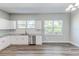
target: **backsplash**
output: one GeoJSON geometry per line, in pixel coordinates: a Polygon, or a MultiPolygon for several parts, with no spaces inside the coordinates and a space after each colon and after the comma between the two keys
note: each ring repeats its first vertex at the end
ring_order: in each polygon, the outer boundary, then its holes
{"type": "Polygon", "coordinates": [[[0,29],[0,37],[7,35],[11,34],[9,33],[11,32],[15,31],[13,30],[15,29],[0,29]]]}

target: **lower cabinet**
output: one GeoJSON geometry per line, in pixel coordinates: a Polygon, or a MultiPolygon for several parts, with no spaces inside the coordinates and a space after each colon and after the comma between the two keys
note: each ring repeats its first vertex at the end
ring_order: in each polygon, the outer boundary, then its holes
{"type": "Polygon", "coordinates": [[[10,44],[10,39],[9,41],[10,36],[4,36],[6,37],[1,37],[0,40],[0,50],[1,50],[9,46],[10,44]]]}
{"type": "Polygon", "coordinates": [[[42,36],[40,35],[33,35],[29,36],[29,40],[28,38],[29,43],[27,44],[31,45],[29,44],[34,45],[42,45],[42,36]]]}
{"type": "MultiPolygon", "coordinates": [[[[20,45],[29,45],[29,37],[27,36],[23,36],[17,35],[15,36],[9,36],[12,38],[10,38],[11,40],[11,44],[20,45]]],[[[38,45],[42,45],[42,36],[38,35],[36,37],[36,43],[34,44],[38,45]]]]}
{"type": "Polygon", "coordinates": [[[36,45],[42,45],[42,36],[38,35],[36,37],[36,45]]]}
{"type": "Polygon", "coordinates": [[[20,45],[28,45],[28,36],[22,36],[18,35],[16,36],[11,36],[11,44],[20,45]]]}
{"type": "MultiPolygon", "coordinates": [[[[30,43],[28,42],[29,40],[28,41],[29,37],[25,35],[24,37],[24,35],[22,36],[18,35],[14,36],[10,35],[12,36],[8,36],[2,37],[0,39],[0,50],[1,50],[7,47],[12,44],[19,45],[28,45],[30,43]]],[[[37,35],[36,38],[36,45],[42,45],[42,36],[37,35]]]]}

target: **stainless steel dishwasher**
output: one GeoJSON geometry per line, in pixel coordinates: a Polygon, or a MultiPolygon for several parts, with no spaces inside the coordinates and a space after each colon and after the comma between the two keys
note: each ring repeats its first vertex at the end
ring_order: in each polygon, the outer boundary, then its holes
{"type": "Polygon", "coordinates": [[[29,35],[29,45],[36,45],[36,36],[34,35],[29,35]]]}

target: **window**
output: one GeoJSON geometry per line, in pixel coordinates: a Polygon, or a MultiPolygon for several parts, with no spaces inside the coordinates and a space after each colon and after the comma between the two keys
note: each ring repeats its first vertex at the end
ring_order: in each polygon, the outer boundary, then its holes
{"type": "Polygon", "coordinates": [[[53,21],[51,20],[47,20],[43,23],[46,24],[44,26],[45,28],[45,32],[52,32],[53,30],[53,21]]]}
{"type": "Polygon", "coordinates": [[[27,20],[27,28],[35,28],[35,21],[33,20],[27,20]]]}
{"type": "Polygon", "coordinates": [[[17,20],[17,28],[26,28],[26,21],[24,20],[17,20]]]}
{"type": "Polygon", "coordinates": [[[62,26],[63,28],[62,20],[54,20],[54,32],[62,32],[62,26]]]}
{"type": "Polygon", "coordinates": [[[61,33],[63,28],[61,27],[63,27],[63,23],[62,20],[45,20],[44,23],[45,33],[61,33]]]}
{"type": "Polygon", "coordinates": [[[33,20],[26,20],[28,21],[24,20],[17,20],[17,28],[35,28],[35,21],[33,20]]]}

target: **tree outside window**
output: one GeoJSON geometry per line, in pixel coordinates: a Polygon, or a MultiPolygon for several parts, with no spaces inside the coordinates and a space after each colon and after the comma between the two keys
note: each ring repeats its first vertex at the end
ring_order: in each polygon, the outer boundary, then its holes
{"type": "Polygon", "coordinates": [[[44,23],[45,32],[48,33],[54,33],[52,32],[56,33],[55,32],[57,33],[62,32],[63,27],[62,29],[63,25],[63,24],[62,20],[45,20],[44,23]]]}

